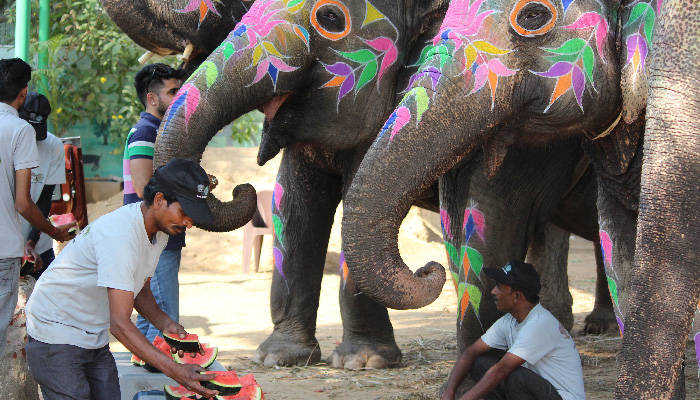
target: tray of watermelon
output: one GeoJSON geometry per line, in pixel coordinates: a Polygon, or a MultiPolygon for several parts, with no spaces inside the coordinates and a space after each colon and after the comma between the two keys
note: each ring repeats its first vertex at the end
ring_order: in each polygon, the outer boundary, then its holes
{"type": "MultiPolygon", "coordinates": [[[[218,347],[211,347],[206,343],[200,343],[197,335],[189,334],[183,339],[176,334],[164,334],[163,338],[157,336],[152,343],[156,348],[171,358],[176,362],[184,364],[197,364],[205,368],[211,366],[218,354],[218,347]],[[178,356],[177,352],[173,353],[172,348],[182,349],[185,353],[182,357],[178,356]],[[192,353],[196,353],[193,358],[192,353]]],[[[262,390],[251,373],[239,378],[235,371],[206,371],[201,373],[217,375],[213,380],[201,382],[203,387],[220,392],[214,400],[261,400],[265,398],[262,390]]],[[[183,386],[164,385],[165,400],[190,399],[206,399],[193,392],[189,391],[183,386]]],[[[140,366],[150,372],[161,372],[132,354],[131,361],[133,365],[140,366]]]]}

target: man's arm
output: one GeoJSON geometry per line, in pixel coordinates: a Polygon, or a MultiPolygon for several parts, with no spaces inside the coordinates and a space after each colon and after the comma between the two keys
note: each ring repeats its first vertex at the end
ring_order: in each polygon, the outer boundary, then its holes
{"type": "Polygon", "coordinates": [[[78,224],[75,222],[55,227],[43,216],[36,204],[32,201],[30,193],[31,179],[31,169],[26,168],[15,171],[15,208],[19,214],[23,216],[30,224],[38,229],[42,232],[47,234],[54,239],[60,241],[66,241],[72,239],[74,234],[67,231],[78,224]]]}
{"type": "Polygon", "coordinates": [[[139,198],[143,198],[144,188],[153,175],[153,160],[150,158],[137,158],[130,160],[131,177],[134,189],[139,198]]]}
{"type": "MultiPolygon", "coordinates": [[[[45,185],[42,190],[41,194],[36,202],[36,204],[42,214],[44,218],[48,218],[51,209],[52,201],[52,197],[55,185],[45,185]]],[[[35,227],[33,225],[26,241],[32,241],[35,245],[39,240],[41,231],[35,227]]]]}
{"type": "Polygon", "coordinates": [[[489,369],[486,373],[473,388],[462,396],[459,400],[477,400],[482,398],[489,393],[511,373],[525,362],[525,360],[511,353],[507,353],[500,361],[489,369]]]}
{"type": "Polygon", "coordinates": [[[453,400],[455,397],[457,389],[470,372],[475,359],[481,355],[491,350],[491,347],[486,344],[482,339],[479,339],[464,351],[460,356],[450,374],[447,385],[442,397],[442,400],[453,400]]]}
{"type": "Polygon", "coordinates": [[[109,288],[108,293],[110,312],[110,332],[130,351],[141,359],[159,369],[163,373],[188,389],[208,398],[215,396],[217,392],[203,388],[199,381],[214,379],[214,374],[199,374],[199,371],[205,371],[201,366],[193,364],[178,364],[154,347],[136,327],[131,321],[131,314],[134,307],[134,301],[133,292],[109,288]]]}
{"type": "Polygon", "coordinates": [[[150,277],[145,283],[143,288],[136,297],[134,301],[134,307],[138,313],[162,332],[169,333],[186,333],[181,325],[172,320],[170,316],[160,309],[150,289],[150,277]]]}

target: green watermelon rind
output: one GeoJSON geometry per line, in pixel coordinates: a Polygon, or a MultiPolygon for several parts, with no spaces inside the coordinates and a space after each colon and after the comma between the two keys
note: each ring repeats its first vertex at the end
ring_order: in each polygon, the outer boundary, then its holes
{"type": "Polygon", "coordinates": [[[263,400],[263,393],[261,387],[257,385],[253,386],[245,386],[235,395],[226,396],[218,395],[214,398],[217,400],[234,400],[237,398],[243,399],[246,397],[237,397],[246,389],[254,388],[255,392],[253,397],[248,397],[248,399],[255,400],[263,400]]]}
{"type": "Polygon", "coordinates": [[[182,351],[189,352],[200,352],[200,344],[198,338],[195,340],[184,340],[179,338],[177,334],[163,334],[163,337],[170,346],[182,351]],[[176,337],[168,336],[170,335],[174,335],[176,337]]]}
{"type": "MultiPolygon", "coordinates": [[[[237,378],[238,383],[231,385],[227,385],[216,381],[218,377],[213,380],[207,381],[201,381],[201,385],[206,388],[211,390],[215,390],[219,392],[219,396],[229,396],[237,394],[241,390],[242,386],[237,378]]],[[[201,374],[207,374],[219,372],[226,372],[224,371],[202,371],[201,374]]]]}
{"type": "MultiPolygon", "coordinates": [[[[213,349],[213,352],[211,358],[200,364],[199,364],[202,368],[206,368],[210,366],[216,359],[218,355],[218,347],[214,347],[210,348],[202,346],[205,351],[208,349],[213,349]]],[[[174,355],[174,361],[181,364],[185,364],[188,363],[181,358],[180,358],[178,354],[176,352],[174,355]]],[[[186,353],[184,357],[187,357],[187,353],[186,353]]]]}
{"type": "Polygon", "coordinates": [[[164,388],[165,399],[168,400],[191,399],[195,399],[195,393],[188,391],[182,386],[177,386],[165,385],[164,388]],[[181,395],[174,392],[175,389],[179,389],[181,388],[187,392],[181,395]]]}

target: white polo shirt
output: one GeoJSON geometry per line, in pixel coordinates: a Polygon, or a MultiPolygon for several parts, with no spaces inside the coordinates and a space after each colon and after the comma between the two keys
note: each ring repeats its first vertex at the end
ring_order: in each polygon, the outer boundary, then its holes
{"type": "MultiPolygon", "coordinates": [[[[49,132],[45,140],[36,142],[40,165],[31,170],[31,190],[30,188],[31,199],[36,203],[46,185],[59,185],[65,183],[65,153],[63,144],[61,140],[49,132]]],[[[35,247],[36,253],[41,254],[50,249],[53,245],[53,241],[49,235],[42,233],[35,247]]],[[[22,232],[25,242],[27,239],[32,227],[24,218],[20,216],[20,220],[22,225],[22,232]]]]}
{"type": "Polygon", "coordinates": [[[563,400],[585,400],[585,395],[581,361],[576,346],[569,333],[549,311],[537,304],[530,312],[526,318],[519,324],[511,314],[506,314],[490,327],[481,339],[490,347],[507,351],[525,360],[523,366],[536,373],[551,383],[563,400]]]}
{"type": "Polygon", "coordinates": [[[10,105],[0,102],[0,225],[3,229],[3,237],[0,241],[0,259],[22,257],[24,250],[24,241],[19,215],[15,208],[15,171],[24,169],[37,167],[39,163],[38,154],[36,146],[36,133],[29,123],[18,117],[18,111],[10,105]]]}
{"type": "Polygon", "coordinates": [[[152,243],[148,240],[140,202],[127,205],[101,217],[82,230],[60,253],[38,281],[26,307],[28,334],[38,341],[51,344],[68,344],[87,349],[101,348],[109,343],[110,317],[108,295],[108,287],[132,292],[135,298],[141,290],[148,278],[152,277],[161,253],[167,243],[168,236],[163,232],[157,232],[152,243]]]}

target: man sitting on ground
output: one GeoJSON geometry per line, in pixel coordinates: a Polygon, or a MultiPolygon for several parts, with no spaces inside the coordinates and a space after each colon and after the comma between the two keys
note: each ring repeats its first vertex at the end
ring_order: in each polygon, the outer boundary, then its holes
{"type": "Polygon", "coordinates": [[[498,310],[507,313],[501,318],[478,340],[462,353],[451,373],[442,400],[453,400],[458,387],[470,372],[476,385],[459,399],[462,400],[477,399],[498,400],[580,400],[585,398],[581,361],[575,345],[569,333],[552,314],[540,305],[538,296],[541,286],[539,276],[532,265],[517,260],[513,260],[501,269],[483,269],[484,273],[496,282],[492,294],[498,310]],[[500,359],[484,354],[493,349],[508,351],[500,359]]]}
{"type": "Polygon", "coordinates": [[[195,222],[213,223],[213,216],[207,203],[209,179],[203,169],[192,160],[174,159],[157,169],[144,190],[144,201],[126,205],[98,219],[89,225],[62,250],[38,282],[26,307],[29,342],[26,347],[28,364],[33,377],[41,385],[44,400],[83,399],[121,400],[116,364],[109,348],[109,333],[113,334],[126,348],[142,360],[155,367],[188,389],[210,399],[218,392],[202,388],[200,381],[214,379],[214,374],[198,374],[202,367],[192,364],[178,364],[154,347],[130,320],[134,308],[162,332],[179,334],[184,339],[185,329],[159,308],[150,289],[150,280],[169,236],[183,232],[195,222]]]}

